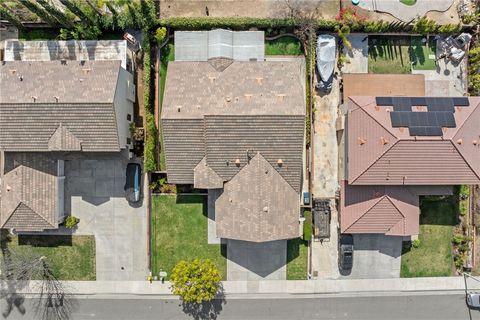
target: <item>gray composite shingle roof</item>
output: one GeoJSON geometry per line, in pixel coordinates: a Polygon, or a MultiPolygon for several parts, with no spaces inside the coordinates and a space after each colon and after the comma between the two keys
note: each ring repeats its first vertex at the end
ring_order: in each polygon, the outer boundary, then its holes
{"type": "Polygon", "coordinates": [[[5,166],[0,187],[0,228],[14,228],[18,231],[42,231],[45,229],[55,229],[58,225],[56,218],[58,192],[57,175],[57,161],[43,154],[21,153],[5,153],[5,166]]]}
{"type": "Polygon", "coordinates": [[[66,65],[59,61],[41,62],[28,62],[17,61],[2,63],[0,67],[0,125],[0,146],[7,151],[72,151],[76,150],[89,151],[120,151],[115,111],[113,103],[120,69],[120,61],[89,61],[84,63],[67,61],[66,65]]]}
{"type": "Polygon", "coordinates": [[[254,154],[248,165],[244,166],[238,174],[225,184],[224,190],[215,203],[217,237],[259,242],[293,238],[299,237],[299,195],[282,177],[261,154],[254,154]]]}
{"type": "Polygon", "coordinates": [[[169,182],[175,183],[194,183],[193,170],[206,155],[207,164],[222,178],[227,181],[242,169],[247,160],[247,149],[252,155],[259,151],[298,193],[300,188],[305,109],[303,59],[298,59],[293,61],[271,62],[234,62],[222,72],[218,71],[207,62],[173,62],[169,64],[162,113],[162,126],[169,182]],[[278,168],[277,163],[281,159],[285,164],[278,168]],[[239,166],[233,165],[237,158],[240,162],[239,166]]]}

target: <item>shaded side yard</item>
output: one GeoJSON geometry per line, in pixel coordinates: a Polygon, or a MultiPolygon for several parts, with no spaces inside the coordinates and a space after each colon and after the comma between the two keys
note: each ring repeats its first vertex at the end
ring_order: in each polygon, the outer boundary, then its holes
{"type": "Polygon", "coordinates": [[[298,39],[290,36],[286,36],[273,40],[269,40],[265,42],[265,55],[302,55],[304,54],[301,43],[298,39]]]}
{"type": "MultiPolygon", "coordinates": [[[[16,252],[30,256],[45,256],[52,269],[53,274],[60,280],[96,280],[95,251],[95,240],[94,236],[47,235],[19,235],[17,236],[7,236],[2,238],[1,242],[2,249],[6,248],[12,252],[16,252]]],[[[3,260],[3,249],[1,253],[3,260]]]]}
{"type": "Polygon", "coordinates": [[[448,198],[441,200],[433,200],[426,198],[422,198],[420,220],[420,232],[419,236],[420,244],[417,248],[404,249],[401,261],[401,277],[423,277],[446,276],[452,275],[453,270],[452,240],[454,227],[456,224],[456,210],[455,206],[448,198]]]}
{"type": "Polygon", "coordinates": [[[295,239],[287,240],[287,280],[307,280],[307,270],[308,256],[307,258],[308,250],[308,242],[300,238],[295,239]]]}
{"type": "Polygon", "coordinates": [[[170,275],[172,268],[181,260],[188,260],[196,258],[203,259],[209,259],[215,263],[219,270],[224,280],[226,279],[226,249],[224,245],[214,244],[208,244],[207,235],[207,197],[202,195],[186,195],[179,196],[171,195],[164,195],[160,196],[152,196],[152,229],[151,239],[152,243],[151,247],[152,271],[155,276],[161,270],[165,271],[170,275]]]}
{"type": "MultiPolygon", "coordinates": [[[[170,42],[162,48],[160,54],[160,59],[161,63],[160,66],[160,70],[159,93],[160,101],[159,99],[160,108],[159,112],[161,113],[163,100],[164,91],[166,80],[167,71],[168,63],[174,60],[174,44],[170,42]]],[[[160,142],[160,171],[166,170],[165,158],[165,154],[163,150],[163,136],[161,128],[159,128],[160,142]]]]}
{"type": "Polygon", "coordinates": [[[409,37],[390,37],[370,36],[368,40],[368,73],[393,74],[407,74],[411,73],[411,62],[409,50],[410,45],[410,41],[409,37]]]}

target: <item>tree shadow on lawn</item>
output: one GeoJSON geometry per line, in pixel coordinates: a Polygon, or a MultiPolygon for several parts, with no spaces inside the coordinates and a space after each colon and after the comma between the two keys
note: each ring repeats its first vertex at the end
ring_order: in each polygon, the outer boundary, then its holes
{"type": "Polygon", "coordinates": [[[196,320],[215,320],[223,309],[223,305],[226,304],[226,301],[223,289],[221,286],[216,298],[211,301],[203,302],[199,304],[195,303],[188,303],[182,302],[181,306],[184,313],[190,316],[196,320]]]}
{"type": "Polygon", "coordinates": [[[68,246],[72,246],[73,242],[72,235],[18,235],[18,243],[21,247],[21,245],[29,245],[35,247],[49,247],[68,246]]]}

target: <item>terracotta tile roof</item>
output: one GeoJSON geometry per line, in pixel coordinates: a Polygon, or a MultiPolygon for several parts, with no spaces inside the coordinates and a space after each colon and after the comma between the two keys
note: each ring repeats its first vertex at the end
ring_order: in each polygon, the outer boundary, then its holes
{"type": "Polygon", "coordinates": [[[58,225],[56,219],[58,191],[57,176],[57,162],[47,156],[42,154],[22,153],[5,153],[4,175],[1,182],[0,197],[0,228],[14,228],[18,231],[42,231],[45,229],[56,229],[58,225]]]}
{"type": "Polygon", "coordinates": [[[260,242],[299,237],[299,195],[282,177],[261,154],[257,153],[243,169],[231,180],[226,183],[223,192],[217,200],[215,204],[217,232],[217,236],[222,238],[235,239],[247,241],[260,242]]]}
{"type": "Polygon", "coordinates": [[[408,187],[400,186],[351,186],[345,181],[341,181],[341,204],[340,211],[341,233],[379,233],[390,235],[404,236],[418,234],[419,232],[419,201],[418,196],[409,190],[408,187]]]}
{"type": "Polygon", "coordinates": [[[480,134],[480,129],[478,125],[480,117],[480,97],[469,97],[470,107],[455,107],[454,117],[456,122],[456,128],[443,128],[443,136],[410,136],[408,128],[393,128],[390,117],[391,107],[377,107],[374,97],[350,97],[347,119],[348,178],[349,184],[395,185],[402,184],[413,185],[472,184],[480,182],[480,148],[478,142],[480,134]]]}
{"type": "Polygon", "coordinates": [[[407,236],[419,234],[419,195],[449,195],[453,194],[453,190],[452,186],[437,186],[433,185],[425,186],[375,186],[349,185],[347,181],[341,181],[340,208],[340,224],[342,233],[379,233],[387,235],[402,236],[407,236]]]}

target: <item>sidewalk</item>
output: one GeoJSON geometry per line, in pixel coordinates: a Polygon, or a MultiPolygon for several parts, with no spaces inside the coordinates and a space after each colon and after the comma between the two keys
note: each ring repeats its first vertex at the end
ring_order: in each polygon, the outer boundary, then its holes
{"type": "MultiPolygon", "coordinates": [[[[256,281],[222,281],[226,296],[233,295],[263,295],[282,294],[286,295],[297,294],[344,294],[353,293],[358,294],[399,293],[434,291],[442,291],[463,292],[465,288],[464,277],[440,277],[436,278],[381,279],[330,280],[278,281],[274,280],[256,281]]],[[[65,281],[69,293],[77,295],[146,295],[171,296],[170,283],[153,282],[152,284],[146,281],[65,281]]],[[[32,281],[30,287],[18,292],[24,294],[37,294],[36,281],[32,281]]],[[[469,290],[480,290],[480,283],[469,278],[467,282],[469,290]]]]}

